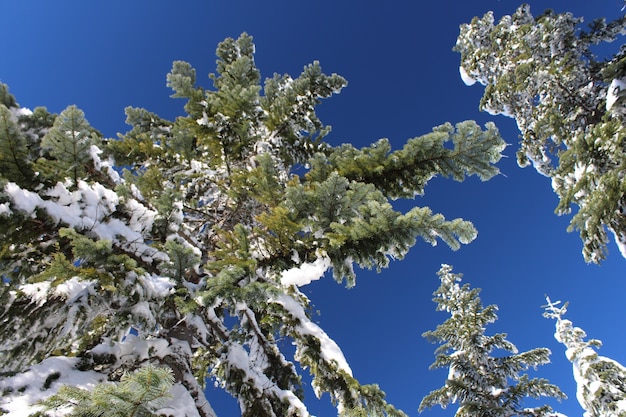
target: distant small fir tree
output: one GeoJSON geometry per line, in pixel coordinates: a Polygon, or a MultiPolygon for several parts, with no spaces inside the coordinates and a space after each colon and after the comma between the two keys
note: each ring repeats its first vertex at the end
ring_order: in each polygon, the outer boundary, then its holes
{"type": "Polygon", "coordinates": [[[567,310],[567,304],[559,307],[560,302],[553,302],[548,298],[544,317],[556,320],[556,326],[555,339],[566,347],[566,356],[573,366],[574,377],[577,385],[577,399],[581,406],[585,410],[584,417],[602,417],[609,416],[626,417],[626,367],[612,359],[597,355],[595,349],[601,347],[601,342],[595,339],[585,340],[587,335],[582,329],[573,326],[572,322],[563,318],[567,310]]]}
{"type": "Polygon", "coordinates": [[[485,335],[486,325],[497,321],[497,305],[482,306],[479,296],[479,289],[471,289],[468,283],[460,287],[461,275],[452,273],[452,267],[444,264],[438,273],[442,285],[434,292],[437,310],[448,312],[451,316],[434,330],[423,333],[428,340],[441,344],[436,351],[436,359],[431,368],[449,367],[449,373],[444,386],[432,392],[423,398],[419,407],[420,412],[435,405],[445,408],[449,405],[458,403],[459,407],[455,414],[456,417],[496,417],[529,416],[540,417],[553,415],[552,407],[546,405],[529,408],[523,407],[523,400],[527,397],[553,397],[559,399],[566,398],[561,390],[544,379],[532,378],[522,372],[549,362],[550,351],[545,348],[536,348],[520,354],[514,344],[508,341],[505,334],[485,335]],[[494,350],[510,351],[510,355],[495,357],[491,355],[494,350]]]}

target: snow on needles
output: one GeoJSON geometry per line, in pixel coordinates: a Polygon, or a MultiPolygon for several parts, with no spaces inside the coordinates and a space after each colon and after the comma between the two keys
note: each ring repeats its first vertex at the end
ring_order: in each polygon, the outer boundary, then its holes
{"type": "Polygon", "coordinates": [[[459,72],[462,80],[466,86],[471,86],[475,84],[476,83],[476,79],[475,79],[468,74],[463,66],[459,66],[459,72]]]}
{"type": "Polygon", "coordinates": [[[72,277],[72,278],[58,285],[55,290],[55,293],[62,296],[69,302],[71,302],[75,299],[82,295],[85,291],[89,292],[93,287],[96,281],[84,281],[77,277],[72,277]]]}
{"type": "MultiPolygon", "coordinates": [[[[80,359],[64,357],[51,357],[33,366],[27,371],[5,379],[0,380],[0,391],[11,389],[19,391],[19,395],[4,397],[0,397],[0,408],[6,410],[8,414],[2,414],[6,417],[25,417],[36,411],[32,404],[49,396],[57,391],[63,385],[69,385],[85,389],[93,388],[98,383],[106,380],[106,376],[94,371],[79,371],[76,366],[80,359]]],[[[59,416],[65,414],[62,409],[57,413],[48,412],[49,415],[59,416]]]]}
{"type": "Polygon", "coordinates": [[[252,383],[262,391],[272,391],[278,397],[289,405],[288,415],[298,415],[307,416],[308,414],[305,406],[302,402],[294,393],[289,390],[284,390],[272,383],[269,379],[250,358],[247,351],[241,345],[232,343],[228,345],[228,350],[226,355],[227,359],[227,365],[229,368],[243,370],[248,378],[248,383],[252,383]]]}
{"type": "Polygon", "coordinates": [[[59,183],[42,194],[48,199],[43,199],[39,194],[22,188],[11,182],[7,183],[4,191],[12,199],[13,207],[35,217],[35,209],[43,209],[55,221],[80,230],[88,229],[100,239],[108,240],[129,250],[147,262],[151,262],[154,258],[165,259],[166,255],[157,251],[144,242],[143,235],[146,231],[150,230],[157,213],[147,208],[134,199],[128,199],[124,202],[126,207],[132,214],[131,221],[127,224],[116,218],[109,216],[115,212],[120,201],[119,196],[112,190],[108,189],[99,183],[89,184],[84,181],[78,181],[77,189],[73,190],[69,189],[70,184],[59,183]]]}
{"type": "Polygon", "coordinates": [[[321,278],[331,265],[331,260],[326,256],[321,256],[311,263],[304,263],[298,266],[282,272],[281,279],[281,283],[286,286],[293,285],[300,287],[308,284],[313,281],[318,280],[321,278]]]}
{"type": "Polygon", "coordinates": [[[51,286],[50,282],[45,281],[43,282],[25,284],[20,286],[20,291],[28,296],[36,305],[41,306],[46,302],[48,294],[47,293],[51,286]]]}
{"type": "Polygon", "coordinates": [[[288,314],[298,321],[298,325],[296,331],[302,335],[309,335],[315,337],[320,343],[320,347],[321,357],[326,361],[330,363],[335,362],[338,368],[352,376],[352,371],[343,353],[335,341],[330,338],[319,326],[311,321],[307,316],[302,306],[298,302],[288,295],[283,294],[273,301],[283,306],[288,314]]]}
{"type": "Polygon", "coordinates": [[[606,110],[609,111],[613,106],[618,99],[622,91],[626,90],[626,79],[613,79],[609,87],[607,92],[606,105],[606,110]]]}

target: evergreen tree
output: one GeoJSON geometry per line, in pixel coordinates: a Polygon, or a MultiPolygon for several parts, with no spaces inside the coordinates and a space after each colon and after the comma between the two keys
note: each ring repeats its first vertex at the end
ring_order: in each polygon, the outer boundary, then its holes
{"type": "Polygon", "coordinates": [[[553,302],[547,297],[548,302],[544,316],[556,320],[556,328],[555,337],[557,341],[565,345],[567,358],[573,365],[574,378],[577,384],[577,399],[581,406],[585,410],[584,417],[617,416],[622,417],[626,416],[626,367],[611,359],[598,355],[594,349],[601,347],[601,341],[593,339],[586,341],[586,334],[582,329],[573,326],[572,322],[562,318],[567,310],[567,304],[561,307],[559,302],[553,302]]]}
{"type": "Polygon", "coordinates": [[[497,305],[482,306],[478,289],[471,289],[468,283],[460,287],[461,275],[452,273],[452,268],[444,264],[438,273],[442,284],[434,293],[437,310],[449,313],[450,317],[433,331],[425,332],[423,336],[430,340],[441,344],[436,351],[436,359],[431,368],[449,367],[449,373],[444,386],[432,392],[423,398],[419,410],[438,405],[444,408],[448,405],[458,403],[457,417],[477,417],[542,416],[552,415],[552,409],[547,405],[530,408],[523,407],[522,402],[525,397],[539,397],[546,396],[560,399],[565,397],[559,388],[542,379],[531,378],[526,374],[520,375],[520,372],[549,362],[550,351],[545,348],[536,348],[519,354],[515,345],[508,341],[505,334],[485,335],[485,326],[497,320],[497,305]],[[496,357],[491,355],[494,350],[510,351],[508,355],[496,357]]]}
{"type": "MultiPolygon", "coordinates": [[[[32,175],[32,161],[29,161],[28,141],[19,127],[17,107],[8,107],[4,104],[0,103],[0,178],[22,184],[25,184],[32,175]]],[[[4,85],[0,83],[0,94],[8,95],[8,88],[4,85]]],[[[11,95],[11,99],[2,99],[9,104],[15,103],[11,95]]]]}
{"type": "Polygon", "coordinates": [[[92,145],[97,144],[98,138],[84,116],[83,112],[75,106],[68,106],[55,120],[52,127],[43,137],[41,141],[41,147],[50,155],[40,160],[39,166],[47,176],[53,176],[64,175],[72,180],[75,185],[84,177],[88,166],[92,159],[90,154],[92,145]]]}
{"type": "Polygon", "coordinates": [[[305,67],[300,77],[274,76],[261,89],[251,36],[225,40],[218,47],[217,73],[211,75],[214,89],[195,86],[195,71],[188,63],[176,62],[166,80],[176,96],[185,100],[186,115],[169,122],[144,109],[126,108],[130,131],[115,140],[99,141],[76,108],[68,108],[38,140],[43,149],[38,156],[22,153],[15,159],[24,167],[38,159],[37,166],[63,165],[63,170],[49,170],[43,176],[28,170],[3,182],[0,194],[2,291],[0,297],[0,387],[0,406],[7,410],[37,410],[30,398],[54,395],[56,384],[46,388],[33,379],[59,372],[48,365],[64,359],[59,381],[89,378],[116,382],[123,374],[150,364],[172,369],[175,390],[187,403],[176,406],[172,416],[216,416],[203,390],[209,379],[238,399],[243,416],[309,416],[303,397],[301,376],[294,362],[310,372],[316,394],[329,393],[339,411],[397,416],[404,415],[384,401],[384,393],[375,385],[359,384],[338,346],[312,319],[308,299],[298,288],[332,269],[335,280],[355,285],[354,267],[383,268],[394,258],[402,258],[419,236],[434,245],[439,239],[456,248],[476,237],[472,224],[461,219],[448,220],[424,207],[416,207],[405,213],[395,210],[389,200],[423,193],[426,182],[436,174],[462,181],[465,175],[493,176],[504,144],[493,124],[481,129],[473,121],[441,126],[394,151],[385,140],[359,150],[348,145],[333,147],[323,141],[330,130],[314,112],[321,100],[339,92],[346,83],[342,76],[324,74],[317,62],[305,67]],[[76,146],[64,160],[51,140],[76,146]],[[295,354],[280,350],[284,338],[295,344],[295,354]],[[294,167],[309,166],[305,174],[295,175],[294,167]]]}
{"type": "Polygon", "coordinates": [[[20,107],[6,85],[0,82],[0,185],[5,181],[10,181],[22,186],[32,186],[35,180],[34,163],[41,155],[41,138],[48,132],[55,122],[56,115],[50,113],[43,107],[39,107],[32,111],[20,107]]]}
{"type": "Polygon", "coordinates": [[[626,156],[623,144],[626,133],[626,49],[622,49],[609,61],[598,60],[593,53],[593,47],[613,41],[620,34],[626,33],[626,15],[608,24],[603,18],[593,22],[587,32],[580,29],[582,19],[573,17],[570,13],[555,13],[548,11],[537,17],[532,16],[528,5],[522,5],[513,15],[503,17],[496,25],[492,11],[461,26],[455,49],[461,56],[460,74],[468,86],[477,81],[486,87],[479,108],[493,114],[501,114],[514,118],[521,133],[520,148],[517,155],[520,167],[532,164],[538,172],[551,178],[552,186],[560,201],[556,211],[560,215],[570,213],[574,204],[578,209],[570,224],[569,230],[579,230],[583,244],[583,255],[587,262],[599,262],[606,256],[607,228],[613,233],[622,255],[626,257],[626,185],[623,173],[626,156]]]}

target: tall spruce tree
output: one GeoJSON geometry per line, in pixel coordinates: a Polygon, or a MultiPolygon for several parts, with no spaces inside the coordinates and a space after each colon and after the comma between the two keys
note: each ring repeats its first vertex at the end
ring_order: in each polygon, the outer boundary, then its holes
{"type": "Polygon", "coordinates": [[[506,339],[506,334],[485,335],[486,325],[497,321],[497,305],[483,306],[479,296],[479,289],[471,289],[469,284],[459,285],[462,275],[452,273],[452,267],[444,264],[438,273],[442,285],[434,292],[437,310],[449,313],[450,317],[443,323],[437,326],[436,330],[425,332],[423,336],[431,341],[442,344],[436,350],[436,359],[431,368],[449,367],[449,373],[444,386],[432,392],[424,397],[419,407],[420,412],[437,404],[445,408],[450,404],[458,403],[459,407],[454,416],[462,417],[553,416],[552,408],[547,405],[529,408],[522,405],[525,397],[538,398],[544,396],[560,399],[566,397],[559,389],[544,379],[532,378],[522,372],[549,362],[550,351],[545,348],[537,348],[520,353],[514,345],[506,339]],[[494,350],[511,353],[500,356],[491,356],[494,350]]]}
{"type": "Polygon", "coordinates": [[[594,349],[601,347],[601,342],[595,339],[585,340],[586,334],[582,329],[573,326],[572,322],[563,318],[567,310],[567,304],[559,306],[560,302],[552,302],[549,298],[544,317],[556,320],[556,325],[555,339],[566,347],[566,356],[573,365],[573,371],[577,386],[577,399],[581,406],[585,410],[584,417],[592,417],[611,416],[622,417],[626,416],[626,367],[611,359],[598,355],[594,349]]]}
{"type": "Polygon", "coordinates": [[[383,268],[394,258],[402,258],[419,237],[433,244],[440,240],[456,249],[477,235],[471,223],[460,219],[449,220],[421,206],[404,213],[395,210],[389,200],[422,194],[429,179],[437,175],[460,180],[471,174],[486,180],[496,174],[504,143],[491,123],[483,130],[472,121],[437,127],[432,132],[409,140],[402,149],[393,151],[385,139],[361,150],[348,145],[333,147],[322,141],[330,129],[320,121],[314,110],[321,100],[339,92],[347,83],[341,76],[324,74],[317,62],[306,66],[299,77],[274,76],[261,87],[251,37],[245,34],[237,39],[227,39],[217,47],[217,73],[211,75],[213,90],[195,86],[195,70],[186,62],[175,62],[166,82],[185,102],[186,115],[169,122],[144,109],[126,108],[130,131],[115,140],[103,141],[80,121],[70,129],[59,129],[67,115],[48,130],[31,130],[40,150],[31,156],[21,144],[12,161],[6,157],[10,143],[21,143],[20,128],[34,125],[15,116],[21,109],[3,107],[12,140],[0,140],[0,159],[15,166],[3,180],[0,195],[1,236],[0,383],[0,408],[13,413],[40,410],[34,401],[53,395],[63,383],[85,388],[101,381],[117,382],[126,373],[150,364],[172,369],[177,404],[167,416],[216,416],[203,388],[210,380],[237,398],[243,416],[309,416],[296,363],[310,372],[316,394],[328,393],[340,412],[395,416],[404,415],[384,401],[384,393],[375,385],[360,385],[336,343],[312,320],[308,299],[298,288],[332,269],[335,280],[355,285],[354,267],[383,268]],[[45,142],[71,132],[60,141],[80,145],[62,170],[40,173],[27,167],[62,161],[45,142]],[[280,349],[285,338],[295,344],[295,354],[280,349]],[[294,166],[308,166],[306,174],[295,175],[294,166]]]}
{"type": "Polygon", "coordinates": [[[532,164],[538,172],[551,178],[552,186],[560,201],[556,211],[560,215],[570,213],[573,205],[579,206],[570,223],[569,230],[579,230],[583,244],[583,255],[587,262],[600,262],[606,255],[608,238],[606,227],[612,232],[623,256],[626,257],[626,181],[623,174],[626,167],[626,151],[624,145],[626,134],[626,49],[622,48],[608,61],[601,61],[592,54],[594,47],[615,40],[618,35],[626,33],[626,15],[608,24],[602,19],[595,20],[586,31],[579,29],[582,19],[573,17],[570,13],[555,13],[548,11],[537,17],[532,16],[528,5],[522,5],[514,14],[505,16],[496,24],[492,11],[462,26],[454,49],[461,54],[460,74],[468,86],[478,82],[486,87],[479,108],[493,114],[501,114],[514,118],[521,133],[520,147],[517,156],[520,167],[532,164]]]}

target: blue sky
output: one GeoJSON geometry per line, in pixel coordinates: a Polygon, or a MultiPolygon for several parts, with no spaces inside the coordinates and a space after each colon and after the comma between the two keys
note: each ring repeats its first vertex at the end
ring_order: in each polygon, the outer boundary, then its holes
{"type": "MultiPolygon", "coordinates": [[[[521,351],[544,345],[552,350],[552,364],[540,368],[540,374],[563,388],[571,399],[554,407],[569,416],[580,415],[570,363],[564,357],[564,347],[553,340],[554,323],[541,317],[544,296],[571,301],[567,318],[605,343],[599,353],[626,364],[625,261],[612,243],[609,258],[600,266],[584,264],[578,234],[565,232],[569,219],[552,214],[557,202],[548,180],[529,168],[521,170],[514,162],[518,133],[512,120],[477,112],[482,86],[465,87],[458,74],[459,55],[452,51],[460,24],[493,9],[497,18],[513,12],[519,4],[508,0],[433,2],[371,0],[367,2],[319,0],[315,2],[268,1],[114,0],[106,2],[25,0],[19,1],[0,1],[0,35],[2,39],[0,76],[23,107],[41,106],[58,113],[72,103],[84,110],[90,123],[110,138],[125,130],[123,107],[138,105],[169,119],[182,114],[183,101],[171,99],[164,80],[173,60],[186,60],[196,68],[199,84],[212,86],[206,74],[215,71],[215,49],[219,41],[246,31],[256,39],[256,63],[265,78],[276,72],[298,75],[306,64],[318,59],[326,72],[343,75],[350,85],[340,94],[319,106],[320,119],[334,127],[327,140],[336,145],[347,141],[360,147],[386,136],[397,149],[408,139],[425,133],[438,124],[473,119],[481,123],[495,121],[509,145],[499,166],[503,174],[484,184],[473,177],[462,184],[436,178],[428,185],[425,196],[401,204],[427,206],[449,218],[462,217],[473,222],[480,233],[476,241],[454,253],[442,244],[434,248],[420,241],[405,259],[378,274],[366,270],[358,274],[357,286],[349,291],[328,277],[305,289],[319,313],[318,322],[340,344],[357,378],[363,383],[378,383],[393,404],[414,416],[422,396],[443,384],[447,371],[429,371],[435,347],[420,336],[448,317],[435,311],[431,293],[439,286],[436,273],[442,263],[452,264],[474,287],[481,287],[484,304],[499,304],[499,320],[487,332],[506,332],[521,351]]],[[[616,17],[621,13],[622,0],[529,1],[535,15],[548,8],[586,17],[587,22],[599,16],[616,17]]],[[[209,398],[220,415],[237,415],[237,404],[209,388],[209,398]]],[[[332,415],[327,396],[310,408],[319,415],[332,415]]],[[[422,415],[452,416],[455,408],[434,409],[422,415]]],[[[616,52],[623,39],[612,46],[616,52]]]]}

